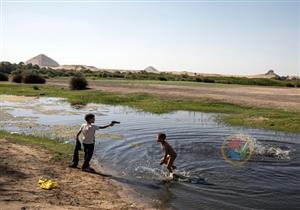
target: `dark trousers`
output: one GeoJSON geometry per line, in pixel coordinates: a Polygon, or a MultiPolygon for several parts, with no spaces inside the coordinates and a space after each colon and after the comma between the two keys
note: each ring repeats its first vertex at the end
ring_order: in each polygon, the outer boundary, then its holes
{"type": "MultiPolygon", "coordinates": [[[[89,163],[93,155],[94,149],[94,144],[83,144],[84,148],[84,162],[82,166],[82,169],[85,169],[89,167],[89,163]]],[[[76,144],[74,150],[73,156],[72,163],[73,166],[77,166],[79,161],[79,150],[81,150],[81,146],[80,142],[76,142],[76,144]]]]}
{"type": "Polygon", "coordinates": [[[83,144],[84,148],[84,162],[82,168],[83,169],[85,169],[89,167],[89,163],[92,158],[94,150],[94,144],[83,144]]]}

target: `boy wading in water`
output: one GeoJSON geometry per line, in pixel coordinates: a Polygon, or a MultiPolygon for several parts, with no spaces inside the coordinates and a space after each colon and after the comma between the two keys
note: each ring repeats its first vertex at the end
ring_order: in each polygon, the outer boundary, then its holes
{"type": "Polygon", "coordinates": [[[93,124],[95,121],[95,115],[91,114],[86,114],[85,117],[86,123],[82,124],[76,136],[76,143],[72,162],[73,163],[69,166],[76,169],[79,161],[79,150],[81,150],[81,143],[79,140],[79,136],[82,132],[83,136],[83,137],[82,141],[84,149],[84,162],[82,166],[82,170],[85,171],[90,172],[94,172],[95,170],[94,169],[90,167],[89,163],[93,155],[94,148],[95,142],[95,131],[100,129],[104,129],[113,125],[120,122],[113,121],[109,124],[104,126],[100,126],[94,125],[93,124]]]}
{"type": "Polygon", "coordinates": [[[171,176],[173,169],[177,169],[176,168],[173,164],[175,159],[176,159],[177,155],[171,146],[165,141],[166,139],[166,134],[162,133],[158,133],[157,136],[157,142],[160,143],[162,148],[164,149],[165,153],[164,157],[161,158],[160,165],[165,164],[167,165],[167,168],[171,176]]]}

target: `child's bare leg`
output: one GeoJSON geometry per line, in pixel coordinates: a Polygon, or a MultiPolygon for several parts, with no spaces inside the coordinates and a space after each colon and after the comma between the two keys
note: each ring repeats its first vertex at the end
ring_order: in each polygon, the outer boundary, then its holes
{"type": "Polygon", "coordinates": [[[161,158],[161,165],[164,164],[168,164],[170,158],[169,154],[165,160],[163,159],[165,158],[161,158]]]}
{"type": "Polygon", "coordinates": [[[173,165],[175,158],[173,157],[169,157],[167,165],[167,169],[168,169],[171,174],[173,171],[174,166],[173,165]]]}

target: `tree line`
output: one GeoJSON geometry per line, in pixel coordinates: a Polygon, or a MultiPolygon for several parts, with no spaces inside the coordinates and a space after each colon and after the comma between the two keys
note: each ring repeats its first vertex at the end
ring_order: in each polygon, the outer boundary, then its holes
{"type": "Polygon", "coordinates": [[[286,77],[277,77],[273,79],[261,78],[255,78],[224,76],[204,76],[196,74],[192,75],[186,74],[176,74],[165,72],[156,73],[144,71],[130,72],[122,71],[92,71],[88,69],[77,70],[55,69],[47,67],[40,68],[38,65],[26,64],[22,62],[18,63],[0,62],[0,80],[4,81],[8,80],[8,76],[9,74],[13,81],[18,82],[26,82],[44,83],[46,78],[63,77],[85,77],[91,79],[112,79],[135,80],[148,80],[171,81],[186,81],[195,82],[214,83],[233,84],[250,85],[273,86],[300,87],[300,82],[299,78],[289,79],[286,77]]]}

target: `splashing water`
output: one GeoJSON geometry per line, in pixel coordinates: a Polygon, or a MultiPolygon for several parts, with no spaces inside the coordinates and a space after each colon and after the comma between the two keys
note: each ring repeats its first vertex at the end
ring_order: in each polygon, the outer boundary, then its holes
{"type": "Polygon", "coordinates": [[[210,183],[206,182],[206,180],[200,176],[196,174],[193,174],[189,171],[183,171],[175,170],[171,177],[170,174],[164,170],[157,168],[152,168],[144,166],[139,166],[135,168],[136,175],[137,173],[136,178],[142,178],[167,181],[165,180],[171,180],[193,184],[202,184],[211,185],[210,183]]]}
{"type": "Polygon", "coordinates": [[[162,179],[168,176],[168,173],[165,171],[161,169],[157,168],[152,168],[145,166],[138,166],[134,169],[136,176],[136,177],[140,177],[152,179],[162,179]]]}
{"type": "Polygon", "coordinates": [[[284,149],[277,146],[267,144],[263,144],[260,142],[254,139],[254,155],[259,156],[263,156],[277,159],[282,160],[290,160],[290,155],[291,149],[287,149],[287,148],[284,149]]]}

